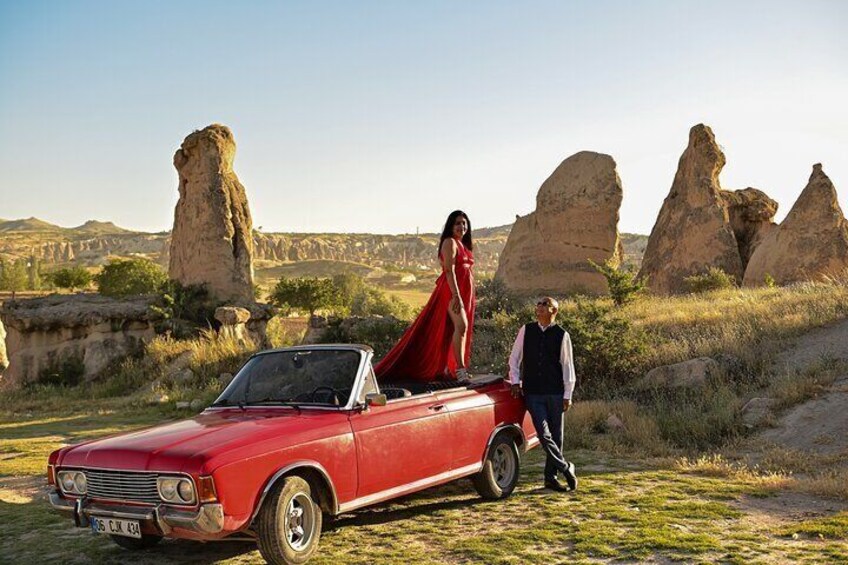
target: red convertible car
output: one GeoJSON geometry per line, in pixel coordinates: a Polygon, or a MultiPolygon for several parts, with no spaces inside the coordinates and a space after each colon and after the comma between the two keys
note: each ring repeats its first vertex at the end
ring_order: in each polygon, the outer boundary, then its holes
{"type": "Polygon", "coordinates": [[[518,482],[520,453],[539,443],[522,400],[513,398],[501,377],[477,377],[461,387],[457,382],[397,383],[380,387],[371,368],[372,350],[364,345],[312,345],[265,351],[252,356],[217,400],[194,418],[61,448],[49,455],[48,480],[56,489],[49,495],[53,508],[73,518],[74,524],[110,536],[118,545],[131,549],[148,548],[165,537],[204,540],[247,535],[257,540],[261,554],[270,563],[305,563],[317,550],[324,515],[337,515],[468,476],[481,496],[494,500],[510,495],[518,482]]]}

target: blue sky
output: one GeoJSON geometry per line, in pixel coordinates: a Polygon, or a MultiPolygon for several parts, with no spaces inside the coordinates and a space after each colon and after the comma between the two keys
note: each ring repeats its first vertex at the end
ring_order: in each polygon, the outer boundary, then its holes
{"type": "Polygon", "coordinates": [[[267,231],[315,231],[401,233],[438,230],[450,210],[464,208],[476,226],[500,225],[534,209],[537,188],[562,160],[581,149],[612,154],[625,188],[619,229],[648,234],[668,191],[690,127],[700,121],[712,127],[729,160],[721,178],[723,188],[760,187],[779,202],[781,219],[807,182],[813,163],[821,162],[838,189],[843,210],[848,205],[848,1],[778,2],[457,2],[57,2],[0,0],[0,218],[39,217],[68,227],[92,219],[111,220],[125,227],[155,231],[170,228],[178,189],[171,157],[187,133],[216,121],[231,126],[238,144],[235,169],[247,190],[255,225],[267,231]]]}

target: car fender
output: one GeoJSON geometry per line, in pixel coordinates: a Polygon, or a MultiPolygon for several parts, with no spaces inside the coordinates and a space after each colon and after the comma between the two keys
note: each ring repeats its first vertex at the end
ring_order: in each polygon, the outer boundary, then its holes
{"type": "Polygon", "coordinates": [[[501,434],[507,434],[515,439],[518,445],[520,452],[526,452],[529,448],[522,428],[518,424],[512,423],[499,425],[495,428],[490,435],[484,453],[482,461],[484,464],[488,456],[491,446],[497,436],[501,434]]]}
{"type": "Polygon", "coordinates": [[[326,489],[327,494],[329,498],[326,502],[327,509],[333,515],[338,514],[339,505],[335,487],[327,471],[320,463],[310,460],[300,460],[288,464],[276,471],[265,483],[262,493],[258,502],[248,523],[253,523],[262,507],[266,497],[277,482],[292,474],[298,474],[297,471],[307,471],[319,477],[326,489]]]}

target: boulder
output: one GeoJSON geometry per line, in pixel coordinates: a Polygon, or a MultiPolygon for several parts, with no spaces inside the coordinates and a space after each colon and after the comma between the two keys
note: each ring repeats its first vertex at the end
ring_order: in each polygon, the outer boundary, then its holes
{"type": "Polygon", "coordinates": [[[245,190],[232,168],[236,147],[232,132],[226,126],[215,124],[189,135],[174,156],[174,164],[179,176],[179,200],[176,206],[170,248],[169,277],[186,285],[206,285],[211,295],[222,301],[253,302],[253,249],[252,222],[245,190]]]}
{"type": "Polygon", "coordinates": [[[622,260],[622,247],[617,226],[623,191],[613,158],[608,155],[585,151],[571,156],[561,163],[542,185],[537,194],[535,211],[516,220],[500,258],[496,275],[512,290],[522,293],[537,293],[556,294],[580,292],[602,295],[608,291],[605,278],[590,265],[589,260],[602,264],[609,260],[618,263],[622,260]]]}
{"type": "Polygon", "coordinates": [[[782,223],[767,236],[755,250],[747,267],[743,283],[750,287],[764,284],[766,275],[770,275],[776,283],[781,285],[839,275],[848,269],[848,224],[839,205],[835,187],[823,170],[821,164],[815,164],[807,185],[782,223]]]}
{"type": "Polygon", "coordinates": [[[741,414],[743,423],[746,427],[751,428],[758,427],[769,422],[773,415],[772,409],[775,403],[774,399],[760,397],[756,397],[749,400],[741,409],[741,414]]]}
{"type": "Polygon", "coordinates": [[[251,316],[251,312],[247,309],[233,306],[224,306],[216,308],[214,315],[215,319],[225,325],[229,325],[233,326],[247,323],[251,316]]]}
{"type": "Polygon", "coordinates": [[[614,432],[621,431],[625,430],[625,424],[617,415],[613,414],[609,414],[609,415],[605,422],[605,429],[609,432],[614,432]]]}
{"type": "Polygon", "coordinates": [[[707,357],[701,357],[674,364],[657,367],[651,370],[634,385],[637,390],[643,390],[659,388],[698,388],[707,384],[708,380],[720,373],[720,365],[714,360],[707,357]]]}
{"type": "Polygon", "coordinates": [[[744,269],[747,265],[754,250],[777,225],[773,220],[777,212],[778,206],[777,202],[770,198],[763,192],[750,187],[745,189],[734,191],[722,190],[721,195],[727,209],[731,227],[737,242],[740,258],[744,269]]]}
{"type": "Polygon", "coordinates": [[[711,129],[699,123],[690,130],[688,146],[680,158],[677,171],[670,191],[663,204],[648,240],[639,276],[648,278],[648,285],[654,292],[666,294],[685,291],[684,279],[689,276],[702,274],[712,267],[720,268],[740,281],[743,273],[739,249],[720,188],[719,175],[726,161],[711,129]]]}

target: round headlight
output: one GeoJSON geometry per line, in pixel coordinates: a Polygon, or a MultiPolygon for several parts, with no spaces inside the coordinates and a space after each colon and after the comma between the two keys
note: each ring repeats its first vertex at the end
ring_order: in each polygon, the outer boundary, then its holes
{"type": "Polygon", "coordinates": [[[177,479],[172,479],[166,478],[164,479],[160,479],[159,487],[160,493],[163,499],[167,501],[171,501],[175,500],[177,493],[177,487],[179,480],[177,479]]]}
{"type": "Polygon", "coordinates": [[[74,474],[74,484],[78,493],[81,494],[85,494],[87,490],[87,480],[85,474],[80,472],[74,474]]]}
{"type": "Polygon", "coordinates": [[[67,472],[62,472],[59,477],[62,489],[66,492],[74,492],[75,483],[73,473],[67,472]]]}
{"type": "Polygon", "coordinates": [[[191,481],[187,479],[183,479],[179,481],[178,490],[178,494],[181,499],[185,502],[193,502],[194,498],[194,490],[191,481]]]}

